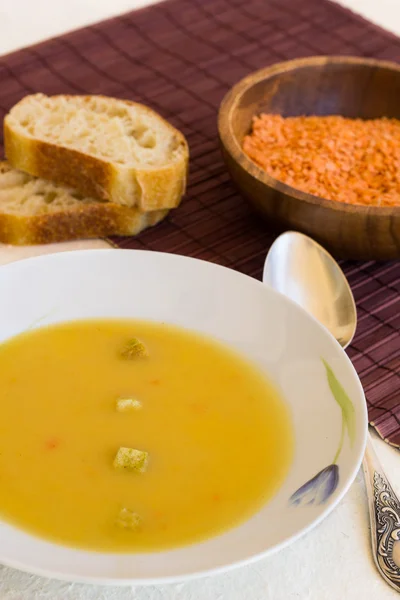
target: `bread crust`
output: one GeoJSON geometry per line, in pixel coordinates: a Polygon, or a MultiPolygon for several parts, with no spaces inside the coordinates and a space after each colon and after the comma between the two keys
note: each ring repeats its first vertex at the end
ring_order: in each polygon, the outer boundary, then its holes
{"type": "MultiPolygon", "coordinates": [[[[176,208],[179,204],[186,189],[189,155],[188,145],[184,136],[176,129],[156,113],[146,106],[127,100],[119,101],[150,114],[164,123],[172,131],[176,158],[164,166],[137,168],[110,162],[64,146],[34,138],[15,127],[13,111],[23,103],[29,101],[33,96],[27,96],[16,105],[4,119],[4,144],[6,156],[11,165],[32,175],[74,188],[84,195],[104,199],[114,203],[132,207],[136,206],[143,211],[155,211],[176,208]]],[[[88,96],[79,96],[84,102],[88,102],[94,97],[88,96]]],[[[102,96],[97,96],[108,101],[115,100],[102,96]]],[[[56,97],[70,98],[73,96],[54,96],[56,97]]]]}
{"type": "Polygon", "coordinates": [[[41,215],[29,216],[0,213],[0,242],[5,244],[18,245],[33,245],[44,244],[81,239],[100,238],[108,236],[131,236],[136,235],[145,229],[158,223],[167,215],[167,210],[144,213],[136,208],[123,207],[114,203],[102,203],[96,204],[86,204],[80,208],[41,215]]]}
{"type": "MultiPolygon", "coordinates": [[[[168,214],[168,210],[145,212],[136,207],[132,208],[114,203],[88,198],[80,200],[75,199],[73,189],[60,188],[60,192],[72,199],[72,203],[60,204],[49,210],[44,197],[39,205],[31,215],[27,209],[23,213],[24,203],[20,207],[22,211],[18,212],[18,201],[12,212],[10,208],[10,200],[14,193],[18,194],[18,183],[17,191],[13,192],[13,187],[8,191],[0,186],[2,194],[6,193],[4,206],[0,200],[0,242],[7,244],[20,245],[34,245],[89,238],[96,238],[114,235],[119,236],[135,236],[146,228],[157,224],[168,214]]],[[[2,176],[14,171],[7,162],[0,162],[0,184],[2,176]]],[[[41,190],[47,190],[50,194],[54,193],[55,186],[45,181],[41,181],[41,190]]]]}

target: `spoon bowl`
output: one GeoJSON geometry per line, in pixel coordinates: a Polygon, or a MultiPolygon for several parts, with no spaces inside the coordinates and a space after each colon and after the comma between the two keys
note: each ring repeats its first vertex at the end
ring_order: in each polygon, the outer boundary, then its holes
{"type": "Polygon", "coordinates": [[[275,289],[293,300],[311,314],[332,333],[343,348],[347,347],[351,342],[354,336],[357,324],[357,316],[355,302],[349,285],[342,271],[337,263],[325,249],[310,238],[298,232],[286,232],[277,238],[270,250],[264,266],[263,281],[275,289]]]}

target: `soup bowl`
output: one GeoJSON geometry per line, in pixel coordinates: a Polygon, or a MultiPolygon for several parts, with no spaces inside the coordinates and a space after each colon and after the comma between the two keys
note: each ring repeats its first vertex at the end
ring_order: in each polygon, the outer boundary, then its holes
{"type": "Polygon", "coordinates": [[[156,552],[121,554],[78,550],[41,539],[0,520],[0,563],[30,572],[61,579],[108,584],[151,584],[213,573],[258,559],[292,542],[323,519],[346,493],[360,466],[366,441],[367,413],[362,387],[350,360],[330,334],[298,306],[258,281],[234,271],[211,263],[176,255],[144,251],[112,249],[62,253],[23,260],[0,268],[0,342],[30,329],[72,320],[98,318],[136,318],[169,323],[210,336],[233,348],[252,361],[278,387],[290,413],[294,438],[294,455],[290,469],[276,494],[250,518],[222,534],[189,546],[156,552]]]}

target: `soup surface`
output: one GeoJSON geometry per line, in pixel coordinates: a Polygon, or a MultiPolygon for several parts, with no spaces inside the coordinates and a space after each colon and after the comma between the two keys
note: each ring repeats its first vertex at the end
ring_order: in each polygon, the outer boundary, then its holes
{"type": "Polygon", "coordinates": [[[0,345],[0,476],[1,480],[0,517],[34,534],[64,544],[87,549],[120,552],[158,550],[195,542],[219,533],[239,523],[252,514],[277,491],[289,468],[293,446],[292,426],[288,410],[276,390],[254,366],[219,342],[169,325],[127,320],[92,320],[71,322],[29,331],[0,345]],[[145,357],[132,352],[132,337],[145,345],[145,357]]]}

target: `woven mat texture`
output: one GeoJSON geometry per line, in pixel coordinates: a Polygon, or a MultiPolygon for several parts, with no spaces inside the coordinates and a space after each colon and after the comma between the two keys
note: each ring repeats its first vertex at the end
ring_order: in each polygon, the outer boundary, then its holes
{"type": "MultiPolygon", "coordinates": [[[[252,71],[282,60],[319,54],[336,54],[366,56],[400,61],[400,39],[327,0],[168,0],[157,5],[103,22],[0,58],[0,118],[18,100],[28,93],[82,93],[103,94],[136,100],[151,106],[185,133],[190,144],[191,168],[187,198],[167,221],[135,238],[113,239],[114,243],[123,248],[142,248],[177,253],[204,259],[228,266],[260,279],[264,257],[275,235],[252,212],[232,184],[221,158],[217,136],[217,111],[220,102],[230,86],[252,71]]],[[[400,263],[342,262],[355,295],[359,317],[358,331],[349,353],[360,376],[367,396],[370,420],[384,438],[400,446],[400,263]]]]}

